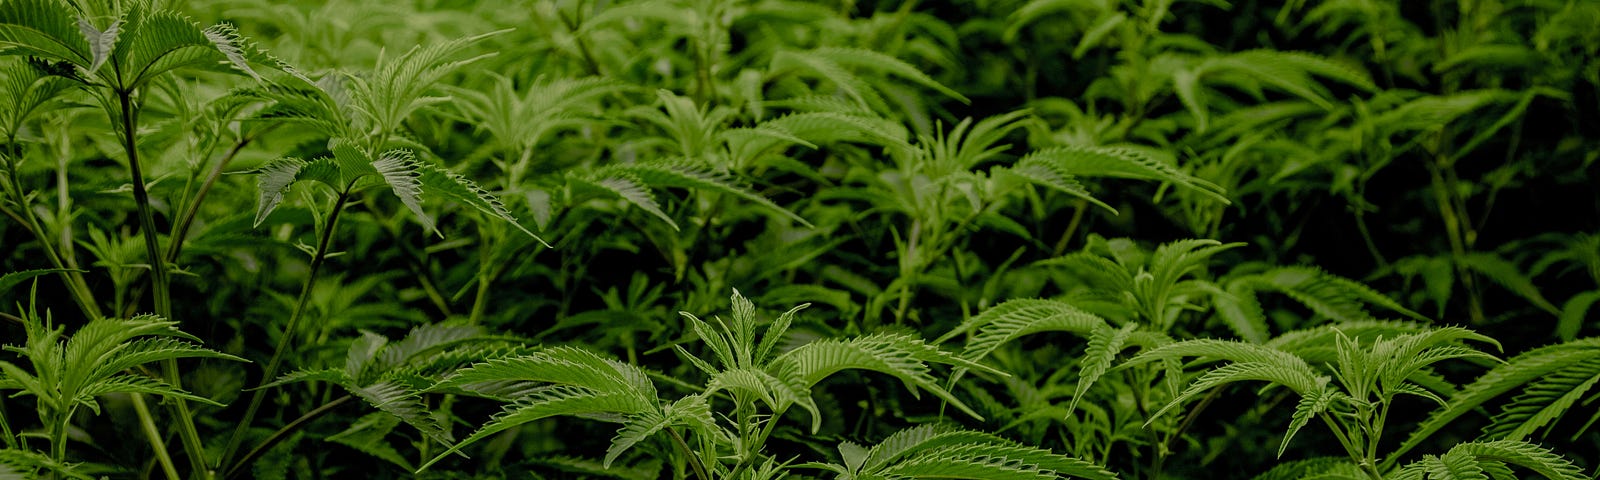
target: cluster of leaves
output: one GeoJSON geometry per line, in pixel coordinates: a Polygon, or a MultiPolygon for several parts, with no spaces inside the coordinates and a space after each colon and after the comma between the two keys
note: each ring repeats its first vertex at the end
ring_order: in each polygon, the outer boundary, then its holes
{"type": "Polygon", "coordinates": [[[1582,0],[1438,2],[1307,0],[1282,2],[1017,0],[868,2],[679,0],[476,2],[211,2],[0,0],[0,298],[6,356],[0,357],[0,478],[416,478],[1217,478],[1587,478],[1599,456],[1600,345],[1593,336],[1600,297],[1600,131],[1600,5],[1582,0]]]}

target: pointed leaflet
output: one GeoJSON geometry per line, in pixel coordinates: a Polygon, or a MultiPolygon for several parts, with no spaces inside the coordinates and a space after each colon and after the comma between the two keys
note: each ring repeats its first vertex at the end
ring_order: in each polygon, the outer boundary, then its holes
{"type": "Polygon", "coordinates": [[[902,334],[876,334],[847,340],[825,339],[804,345],[781,355],[774,360],[774,366],[780,370],[779,379],[791,375],[801,378],[801,386],[809,388],[834,373],[848,369],[864,369],[888,374],[902,381],[914,396],[918,396],[918,389],[924,389],[965,413],[975,418],[983,418],[937,384],[930,374],[928,362],[949,364],[996,373],[998,371],[957,357],[925,343],[921,339],[902,334]]]}
{"type": "Polygon", "coordinates": [[[1325,388],[1308,392],[1300,399],[1292,416],[1291,421],[1277,451],[1277,456],[1281,458],[1288,445],[1297,432],[1307,424],[1312,418],[1325,412],[1333,402],[1342,398],[1348,398],[1343,393],[1329,388],[1325,388]]]}
{"type": "Polygon", "coordinates": [[[419,430],[430,438],[447,445],[454,441],[449,431],[443,426],[419,397],[419,393],[398,382],[392,381],[382,381],[371,385],[360,387],[346,386],[351,393],[378,409],[399,418],[419,430]]]}
{"type": "Polygon", "coordinates": [[[467,178],[443,168],[426,162],[416,161],[415,166],[421,186],[427,193],[440,195],[510,224],[518,230],[547,246],[543,239],[523,227],[499,199],[467,178]]]}
{"type": "Polygon", "coordinates": [[[114,21],[103,31],[98,29],[86,19],[78,18],[78,26],[85,38],[89,42],[92,62],[87,68],[88,72],[92,74],[96,71],[109,59],[119,34],[123,22],[120,18],[114,21]]]}
{"type": "Polygon", "coordinates": [[[1504,440],[1470,442],[1452,447],[1451,451],[1461,450],[1482,462],[1491,461],[1519,466],[1533,471],[1553,480],[1580,480],[1588,478],[1580,468],[1567,459],[1546,448],[1528,442],[1504,440]]]}
{"type": "Polygon", "coordinates": [[[977,333],[967,343],[961,354],[962,358],[971,361],[979,361],[1004,344],[1028,334],[1051,331],[1064,331],[1087,337],[1097,328],[1106,327],[1106,322],[1098,316],[1061,301],[1040,299],[1014,299],[993,307],[970,319],[938,339],[939,343],[947,341],[960,334],[976,329],[977,333]]]}
{"type": "Polygon", "coordinates": [[[36,269],[29,270],[10,272],[0,276],[0,293],[7,292],[28,279],[49,274],[73,271],[69,269],[36,269]]]}
{"type": "Polygon", "coordinates": [[[1010,167],[994,167],[991,171],[996,177],[1011,178],[1047,188],[1079,198],[1105,210],[1114,215],[1118,214],[1117,210],[1094,196],[1066,169],[1057,164],[1043,161],[1033,157],[1027,157],[1010,167]]]}
{"type": "Polygon", "coordinates": [[[1151,415],[1146,425],[1163,414],[1205,391],[1230,383],[1251,380],[1262,381],[1286,387],[1301,395],[1322,390],[1328,381],[1327,377],[1317,375],[1317,372],[1302,362],[1292,363],[1246,362],[1244,363],[1232,363],[1207,371],[1176,397],[1160,409],[1151,415]]]}
{"type": "Polygon", "coordinates": [[[1256,296],[1255,291],[1245,282],[1233,281],[1228,283],[1224,290],[1225,295],[1214,295],[1213,300],[1214,310],[1219,318],[1240,338],[1253,343],[1265,343],[1271,336],[1264,310],[1256,296]]]}
{"type": "Polygon", "coordinates": [[[827,59],[836,64],[885,72],[936,90],[964,103],[972,103],[969,99],[958,92],[940,83],[908,63],[892,56],[876,51],[858,48],[838,47],[821,47],[805,53],[827,59]]]}
{"type": "Polygon", "coordinates": [[[1430,480],[1489,480],[1476,460],[1460,451],[1454,449],[1441,456],[1427,455],[1421,460],[1403,469],[1398,476],[1402,479],[1414,477],[1420,480],[1425,477],[1430,480]]]}
{"type": "Polygon", "coordinates": [[[1211,182],[1191,176],[1166,163],[1134,150],[1125,148],[1071,146],[1037,150],[1018,161],[1017,166],[1030,165],[1036,162],[1046,164],[1059,173],[1081,177],[1106,177],[1138,179],[1173,183],[1201,194],[1223,204],[1230,204],[1223,188],[1211,182]]]}
{"type": "Polygon", "coordinates": [[[711,190],[736,196],[768,208],[804,226],[811,227],[810,223],[803,218],[760,195],[738,184],[736,178],[727,173],[721,172],[703,163],[679,159],[640,163],[612,165],[599,170],[595,175],[606,175],[616,172],[629,174],[653,187],[674,187],[711,190]]]}
{"type": "Polygon", "coordinates": [[[603,467],[609,468],[616,458],[636,444],[653,435],[670,425],[672,419],[661,412],[654,410],[647,410],[643,412],[628,416],[623,422],[623,426],[612,440],[602,462],[603,467]]]}
{"type": "Polygon", "coordinates": [[[884,478],[962,478],[992,480],[1027,479],[1043,479],[1067,477],[1097,480],[1115,480],[1117,476],[1096,464],[1043,449],[1009,442],[957,445],[928,450],[874,472],[884,478]]]}
{"type": "MultiPolygon", "coordinates": [[[[9,58],[0,61],[0,135],[11,136],[22,130],[25,122],[65,91],[74,87],[78,83],[63,77],[51,75],[22,59],[9,58]]],[[[2,162],[0,168],[5,168],[2,162]]]]}
{"type": "Polygon", "coordinates": [[[926,450],[965,444],[994,443],[1005,442],[999,437],[987,433],[953,429],[936,424],[925,424],[904,429],[893,433],[865,452],[865,458],[859,460],[852,470],[878,470],[906,457],[926,450]]]}
{"type": "Polygon", "coordinates": [[[614,172],[606,177],[569,175],[568,180],[577,186],[583,187],[606,193],[612,196],[623,200],[645,211],[666,223],[675,231],[679,230],[679,226],[661,207],[651,195],[650,191],[644,187],[639,179],[623,172],[614,172]]]}
{"type": "MultiPolygon", "coordinates": [[[[1491,425],[1485,427],[1483,438],[1522,440],[1559,419],[1575,404],[1589,394],[1600,380],[1600,359],[1589,359],[1531,382],[1497,415],[1493,417],[1491,425]]],[[[1579,430],[1577,435],[1582,435],[1584,430],[1579,430]]]]}
{"type": "Polygon", "coordinates": [[[388,338],[369,331],[361,330],[361,336],[353,341],[347,350],[345,364],[343,372],[351,381],[359,381],[377,355],[388,343],[388,338]]]}
{"type": "Polygon", "coordinates": [[[1391,454],[1390,458],[1398,458],[1409,450],[1418,446],[1431,435],[1465,414],[1476,410],[1486,402],[1537,379],[1551,375],[1566,368],[1583,365],[1588,360],[1600,358],[1600,338],[1587,338],[1570,342],[1538,348],[1516,356],[1486,373],[1451,397],[1448,407],[1436,410],[1414,430],[1410,436],[1391,454]]]}
{"type": "Polygon", "coordinates": [[[127,40],[119,43],[112,53],[112,61],[117,62],[119,75],[114,80],[118,88],[135,88],[163,73],[176,69],[194,66],[211,66],[228,59],[219,48],[215,40],[196,24],[173,11],[144,12],[139,8],[129,14],[130,22],[125,27],[127,40]]]}
{"type": "Polygon", "coordinates": [[[136,393],[175,398],[220,407],[224,405],[208,398],[197,396],[172,386],[162,381],[138,375],[125,374],[97,380],[86,386],[73,398],[66,399],[69,405],[76,403],[87,405],[98,414],[100,410],[92,398],[111,393],[136,393]]]}
{"type": "Polygon", "coordinates": [[[1513,263],[1496,254],[1486,253],[1469,253],[1456,257],[1457,263],[1487,277],[1494,282],[1529,301],[1539,308],[1559,317],[1562,313],[1560,309],[1543,297],[1538,287],[1513,263]]]}
{"type": "Polygon", "coordinates": [[[382,412],[375,412],[362,417],[345,430],[327,437],[325,440],[347,446],[377,458],[387,461],[408,471],[415,470],[414,466],[385,439],[401,421],[398,417],[382,412]]]}
{"type": "Polygon", "coordinates": [[[37,56],[53,61],[63,61],[86,67],[94,62],[91,48],[74,21],[76,16],[66,4],[57,0],[8,0],[0,3],[0,53],[37,56]]]}
{"type": "Polygon", "coordinates": [[[258,227],[282,201],[284,195],[295,182],[302,180],[314,180],[322,182],[336,189],[344,188],[338,166],[332,160],[324,158],[311,162],[292,157],[284,157],[269,163],[256,171],[259,194],[258,205],[253,225],[258,227]]]}
{"type": "Polygon", "coordinates": [[[238,361],[247,361],[242,358],[203,348],[184,340],[168,337],[143,338],[119,344],[116,348],[98,356],[99,365],[94,365],[87,377],[108,377],[116,373],[141,365],[169,359],[188,358],[208,358],[238,361]]]}
{"type": "MultiPolygon", "coordinates": [[[[1584,324],[1589,311],[1593,305],[1600,301],[1600,290],[1592,290],[1574,295],[1564,304],[1555,329],[1558,338],[1564,341],[1570,341],[1576,338],[1584,324]]],[[[4,291],[5,287],[3,281],[0,281],[0,291],[4,291]]]]}
{"type": "Polygon", "coordinates": [[[843,93],[856,100],[862,106],[872,111],[881,112],[888,111],[888,105],[871,83],[861,78],[853,72],[829,58],[806,51],[781,50],[773,55],[769,67],[772,71],[784,72],[792,70],[801,70],[813,72],[818,76],[830,82],[843,93]]]}
{"type": "Polygon", "coordinates": [[[1135,323],[1130,323],[1118,329],[1113,329],[1108,326],[1097,326],[1091,335],[1086,349],[1080,362],[1081,368],[1078,382],[1074,390],[1073,398],[1068,407],[1068,412],[1075,412],[1080,402],[1089,389],[1111,366],[1117,355],[1121,352],[1129,337],[1139,325],[1135,323]]]}
{"type": "Polygon", "coordinates": [[[1253,298],[1244,297],[1258,290],[1276,291],[1289,296],[1318,314],[1340,322],[1353,322],[1373,319],[1363,306],[1363,303],[1380,306],[1419,320],[1428,320],[1425,316],[1410,310],[1384,295],[1358,282],[1330,274],[1316,267],[1301,266],[1275,268],[1261,273],[1240,277],[1229,283],[1229,292],[1239,296],[1239,302],[1258,302],[1253,298]]]}
{"type": "Polygon", "coordinates": [[[426,231],[437,232],[433,218],[423,210],[421,204],[422,184],[417,171],[418,162],[410,151],[397,149],[385,152],[370,164],[370,168],[380,175],[391,190],[419,220],[426,231]]]}
{"type": "Polygon", "coordinates": [[[511,428],[541,419],[557,416],[598,413],[637,414],[656,407],[648,403],[642,403],[635,394],[622,392],[601,392],[580,387],[561,386],[542,390],[505,407],[503,412],[491,418],[489,422],[474,433],[422,465],[418,471],[424,470],[445,457],[455,453],[464,447],[511,428]]]}
{"type": "Polygon", "coordinates": [[[608,449],[602,464],[604,468],[609,468],[616,458],[632,446],[665,428],[674,425],[685,425],[696,431],[703,432],[716,428],[706,397],[702,395],[691,395],[680,399],[669,405],[662,411],[650,410],[629,416],[608,449]]]}

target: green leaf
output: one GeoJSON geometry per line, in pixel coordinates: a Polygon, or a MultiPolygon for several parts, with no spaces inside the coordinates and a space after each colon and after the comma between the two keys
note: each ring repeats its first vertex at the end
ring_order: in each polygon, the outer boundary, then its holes
{"type": "Polygon", "coordinates": [[[1255,290],[1245,282],[1231,281],[1225,288],[1226,295],[1214,296],[1213,305],[1218,318],[1241,338],[1253,343],[1265,343],[1271,336],[1267,323],[1266,314],[1257,297],[1255,290]]]}
{"type": "Polygon", "coordinates": [[[309,162],[293,157],[285,157],[273,161],[255,171],[259,196],[253,226],[258,227],[282,201],[284,196],[293,184],[301,180],[317,180],[337,189],[343,188],[341,175],[337,166],[331,160],[325,159],[309,162]]]}
{"type": "Polygon", "coordinates": [[[451,433],[428,408],[420,398],[420,393],[399,382],[391,381],[382,381],[362,387],[347,388],[351,393],[379,410],[399,418],[417,429],[430,438],[448,446],[453,440],[451,433]]]}
{"type": "Polygon", "coordinates": [[[1429,478],[1483,478],[1481,463],[1488,461],[1501,462],[1526,468],[1552,480],[1584,480],[1588,478],[1581,470],[1570,461],[1542,447],[1522,441],[1496,440],[1468,442],[1456,445],[1440,458],[1441,464],[1433,468],[1424,467],[1434,476],[1429,478]],[[1464,477],[1448,476],[1456,474],[1468,475],[1464,477]]]}
{"type": "Polygon", "coordinates": [[[620,164],[605,167],[596,172],[596,176],[608,176],[620,173],[632,176],[652,187],[672,187],[708,190],[733,195],[765,207],[806,227],[812,226],[807,220],[739,184],[733,176],[727,173],[717,171],[711,166],[699,162],[677,159],[644,163],[620,164]]]}
{"type": "Polygon", "coordinates": [[[915,397],[920,389],[926,390],[965,413],[976,418],[982,418],[962,402],[938,385],[930,373],[928,362],[949,364],[999,373],[994,370],[957,357],[925,343],[919,338],[901,334],[875,334],[846,340],[826,339],[815,341],[786,352],[775,359],[774,364],[781,373],[775,376],[782,378],[791,375],[798,377],[805,388],[809,388],[832,374],[848,369],[870,370],[890,375],[902,381],[915,397]]]}
{"type": "MultiPolygon", "coordinates": [[[[1576,338],[1584,325],[1589,311],[1596,302],[1600,302],[1600,290],[1593,290],[1574,295],[1564,305],[1559,316],[1556,329],[1556,335],[1563,341],[1570,341],[1576,338]]],[[[6,289],[3,278],[0,278],[0,292],[6,289]]]]}
{"type": "Polygon", "coordinates": [[[94,63],[91,47],[78,28],[75,21],[76,16],[66,4],[57,0],[10,0],[0,3],[0,53],[37,56],[56,61],[63,61],[82,66],[88,66],[94,63]]]}
{"type": "Polygon", "coordinates": [[[123,22],[120,18],[114,21],[102,32],[84,18],[78,18],[78,27],[90,45],[90,51],[92,59],[91,64],[87,67],[88,73],[93,74],[109,59],[117,40],[123,22]]]}
{"type": "Polygon", "coordinates": [[[580,387],[560,386],[539,391],[505,407],[503,412],[495,416],[471,435],[420,466],[418,472],[425,470],[445,457],[460,451],[464,447],[511,428],[548,417],[598,413],[637,414],[647,410],[650,406],[640,404],[634,394],[629,392],[602,392],[580,387]]]}
{"type": "Polygon", "coordinates": [[[37,277],[54,273],[61,273],[75,271],[70,269],[33,269],[6,273],[0,276],[0,293],[8,292],[25,281],[37,277]]]}
{"type": "Polygon", "coordinates": [[[1544,298],[1539,289],[1515,264],[1502,258],[1496,254],[1476,252],[1459,256],[1455,259],[1459,264],[1485,276],[1497,284],[1526,299],[1541,309],[1559,317],[1562,310],[1544,298]]]}
{"type": "Polygon", "coordinates": [[[549,246],[542,238],[523,227],[498,198],[472,181],[460,175],[430,163],[417,161],[414,166],[424,193],[440,195],[456,202],[470,207],[482,213],[505,222],[544,245],[549,246]]]}
{"type": "Polygon", "coordinates": [[[1223,188],[1211,182],[1191,176],[1168,164],[1132,149],[1120,148],[1071,146],[1051,148],[1033,152],[1017,162],[1018,167],[1044,162],[1059,173],[1080,177],[1101,177],[1124,178],[1168,182],[1194,191],[1222,204],[1230,204],[1223,188]]]}
{"type": "Polygon", "coordinates": [[[396,425],[402,423],[399,418],[384,412],[375,412],[361,417],[345,430],[336,434],[328,436],[325,440],[347,446],[400,467],[408,471],[412,471],[416,468],[385,439],[396,425]]]}
{"type": "Polygon", "coordinates": [[[945,342],[960,334],[977,330],[976,334],[968,341],[960,356],[971,361],[980,360],[1004,344],[1021,337],[1035,333],[1054,331],[1068,332],[1086,337],[1098,328],[1109,328],[1104,319],[1065,302],[1041,299],[1013,299],[995,306],[971,318],[934,342],[939,343],[945,342]]]}
{"type": "Polygon", "coordinates": [[[1549,376],[1568,368],[1584,365],[1591,359],[1600,358],[1600,338],[1588,338],[1534,349],[1510,359],[1486,373],[1451,397],[1448,407],[1436,410],[1423,420],[1406,440],[1391,454],[1390,458],[1397,458],[1419,445],[1430,436],[1467,413],[1477,410],[1486,402],[1537,379],[1549,376]]]}
{"type": "Polygon", "coordinates": [[[612,440],[610,445],[602,462],[602,467],[609,468],[616,458],[636,444],[668,427],[673,420],[657,410],[647,410],[629,416],[623,421],[623,426],[612,440]]]}
{"type": "Polygon", "coordinates": [[[862,69],[868,69],[888,73],[938,91],[964,103],[972,103],[969,99],[958,92],[943,85],[908,63],[892,56],[876,51],[858,48],[840,47],[821,47],[804,53],[829,60],[837,64],[862,69]]]}
{"type": "Polygon", "coordinates": [[[1557,421],[1578,401],[1590,393],[1600,380],[1600,358],[1591,358],[1530,381],[1499,414],[1494,416],[1491,424],[1484,429],[1483,438],[1513,440],[1524,440],[1540,429],[1557,421]]]}
{"type": "Polygon", "coordinates": [[[92,398],[111,393],[136,393],[175,398],[220,407],[224,405],[208,398],[197,396],[171,386],[165,382],[144,376],[128,374],[124,374],[97,380],[81,389],[75,398],[68,399],[71,403],[86,402],[98,415],[99,409],[94,404],[92,398]]]}
{"type": "Polygon", "coordinates": [[[1289,443],[1299,430],[1309,423],[1312,418],[1325,412],[1334,401],[1339,399],[1343,394],[1331,389],[1326,388],[1310,391],[1303,395],[1297,405],[1283,439],[1277,452],[1277,457],[1281,458],[1289,443]]]}
{"type": "Polygon", "coordinates": [[[1078,382],[1074,390],[1073,398],[1068,407],[1068,412],[1075,412],[1080,402],[1089,389],[1111,366],[1116,357],[1121,351],[1138,324],[1131,323],[1115,330],[1107,326],[1098,326],[1091,335],[1085,351],[1079,362],[1081,369],[1078,382]]]}
{"type": "Polygon", "coordinates": [[[421,203],[423,187],[417,168],[418,163],[410,150],[388,150],[380,155],[378,159],[370,163],[369,167],[382,177],[391,190],[419,220],[425,230],[438,233],[434,219],[423,210],[421,203]]]}
{"type": "Polygon", "coordinates": [[[575,185],[607,193],[611,196],[621,199],[643,210],[664,222],[675,231],[680,229],[677,223],[665,212],[639,179],[624,172],[612,172],[611,175],[601,178],[590,176],[569,175],[567,179],[575,185]]]}

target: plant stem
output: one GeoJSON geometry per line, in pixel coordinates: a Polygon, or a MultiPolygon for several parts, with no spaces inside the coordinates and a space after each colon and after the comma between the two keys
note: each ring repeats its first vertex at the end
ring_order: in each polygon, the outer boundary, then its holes
{"type": "Polygon", "coordinates": [[[212,169],[193,199],[187,202],[187,206],[179,217],[179,222],[173,229],[169,238],[171,242],[167,252],[166,261],[175,261],[182,250],[189,230],[198,212],[200,205],[218,180],[226,166],[248,145],[253,141],[253,137],[248,137],[240,140],[212,169]]]}
{"type": "Polygon", "coordinates": [[[469,325],[480,325],[488,301],[489,287],[494,277],[492,260],[493,256],[491,248],[500,245],[492,241],[498,234],[498,228],[493,232],[487,231],[480,225],[480,234],[484,240],[480,246],[476,289],[468,320],[469,325]]]}
{"type": "Polygon", "coordinates": [[[1074,213],[1068,225],[1054,246],[1053,251],[1053,256],[1061,256],[1065,251],[1066,247],[1080,225],[1087,209],[1087,201],[1079,199],[1074,204],[1074,213]]]}
{"type": "Polygon", "coordinates": [[[137,111],[132,99],[132,91],[117,91],[121,112],[122,142],[126,153],[135,203],[151,271],[154,308],[157,314],[173,321],[170,300],[170,282],[154,221],[149,194],[145,185],[143,174],[139,159],[136,139],[137,111]]]}
{"type": "Polygon", "coordinates": [[[156,426],[147,406],[143,395],[138,393],[131,393],[131,399],[142,430],[150,443],[157,462],[161,467],[168,480],[179,480],[180,478],[166,447],[165,442],[161,439],[161,434],[156,426]]]}
{"type": "Polygon", "coordinates": [[[674,441],[675,445],[682,451],[687,458],[697,477],[704,480],[711,480],[711,476],[708,476],[705,468],[701,461],[688,446],[682,437],[675,428],[668,427],[666,430],[674,441]]]}
{"type": "Polygon", "coordinates": [[[14,433],[10,427],[5,414],[4,402],[0,400],[0,437],[3,437],[7,449],[16,449],[25,448],[21,443],[20,439],[14,433]]]}
{"type": "Polygon", "coordinates": [[[1446,230],[1446,236],[1455,259],[1457,274],[1462,284],[1468,291],[1468,303],[1470,319],[1473,324],[1482,325],[1486,321],[1472,271],[1461,262],[1467,252],[1467,241],[1464,237],[1461,224],[1464,217],[1456,209],[1456,202],[1451,198],[1455,183],[1447,181],[1441,170],[1447,168],[1441,159],[1437,162],[1427,162],[1432,184],[1430,189],[1433,194],[1435,202],[1446,230]]]}
{"type": "Polygon", "coordinates": [[[265,440],[253,448],[237,462],[225,470],[222,478],[225,480],[235,478],[243,468],[264,454],[283,440],[287,438],[289,434],[311,421],[354,399],[352,395],[345,395],[320,406],[278,429],[265,440]]]}
{"type": "MultiPolygon", "coordinates": [[[[20,181],[17,178],[15,159],[21,153],[13,146],[13,152],[4,156],[9,184],[7,189],[18,208],[19,215],[25,228],[33,234],[39,243],[52,267],[63,271],[58,273],[72,295],[73,299],[87,319],[101,318],[102,314],[89,292],[85,281],[79,272],[69,268],[48,238],[32,209],[28,208],[26,196],[22,192],[20,181]]],[[[16,145],[15,137],[8,139],[8,144],[16,145]]]]}
{"type": "MultiPolygon", "coordinates": [[[[244,414],[225,448],[217,466],[229,465],[233,455],[238,449],[266,394],[267,390],[264,386],[271,382],[280,367],[283,355],[295,333],[302,318],[318,273],[327,256],[340,212],[349,198],[351,185],[339,194],[320,233],[317,247],[312,257],[307,275],[290,318],[276,345],[273,353],[263,374],[260,384],[255,390],[244,414]]],[[[243,466],[230,467],[230,472],[243,466]]]]}
{"type": "Polygon", "coordinates": [[[1381,473],[1377,471],[1375,466],[1368,462],[1364,462],[1360,447],[1352,442],[1338,423],[1327,413],[1323,413],[1318,415],[1326,423],[1337,439],[1345,449],[1351,460],[1374,480],[1383,480],[1381,473]]]}
{"type": "MultiPolygon", "coordinates": [[[[122,142],[126,153],[135,203],[152,275],[153,302],[156,313],[166,319],[175,320],[170,301],[170,281],[154,221],[154,216],[139,159],[136,136],[137,110],[132,98],[132,90],[120,90],[116,90],[121,112],[122,142]]],[[[205,479],[211,478],[205,458],[205,453],[186,401],[180,398],[170,398],[182,442],[194,473],[205,479]]],[[[175,388],[182,389],[181,376],[175,359],[167,359],[162,362],[163,373],[168,383],[175,388]]]]}

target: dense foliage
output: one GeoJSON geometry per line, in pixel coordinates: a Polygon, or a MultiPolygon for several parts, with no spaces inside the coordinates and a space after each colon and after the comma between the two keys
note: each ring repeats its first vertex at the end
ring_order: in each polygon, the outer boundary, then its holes
{"type": "Polygon", "coordinates": [[[0,0],[0,344],[0,478],[935,478],[1586,479],[1600,468],[1600,306],[1600,3],[1587,0],[1012,0],[932,1],[672,0],[83,2],[0,0]]]}

